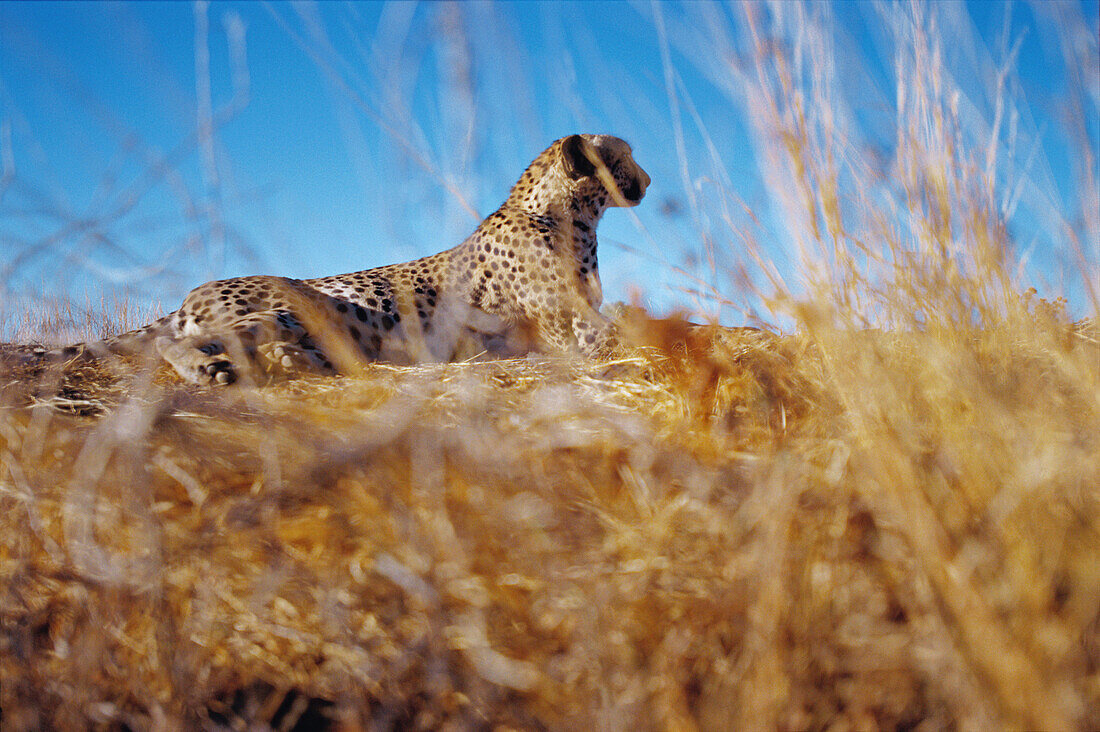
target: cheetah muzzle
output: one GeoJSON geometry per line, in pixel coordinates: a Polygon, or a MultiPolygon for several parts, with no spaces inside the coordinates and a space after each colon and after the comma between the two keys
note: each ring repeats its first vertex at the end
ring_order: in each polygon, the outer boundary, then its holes
{"type": "Polygon", "coordinates": [[[150,346],[185,379],[196,384],[225,384],[279,374],[333,373],[345,370],[357,360],[377,360],[404,364],[461,360],[481,355],[512,356],[531,351],[596,356],[607,351],[614,341],[614,328],[598,310],[603,298],[598,270],[596,228],[607,207],[638,205],[651,179],[634,160],[628,143],[609,135],[573,135],[555,141],[528,166],[500,208],[486,218],[467,239],[454,248],[418,260],[346,274],[301,280],[270,276],[249,276],[205,283],[189,293],[178,310],[148,326],[107,340],[49,352],[59,359],[77,353],[91,357],[148,350],[150,346]]]}

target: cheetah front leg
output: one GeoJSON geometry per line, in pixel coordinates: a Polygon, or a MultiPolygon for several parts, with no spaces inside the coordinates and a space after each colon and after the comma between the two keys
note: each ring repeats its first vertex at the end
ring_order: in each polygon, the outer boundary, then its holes
{"type": "Polygon", "coordinates": [[[159,353],[185,380],[201,385],[232,384],[246,374],[256,381],[266,381],[272,378],[293,376],[308,372],[332,374],[334,366],[309,338],[305,329],[291,313],[284,310],[253,313],[239,319],[217,333],[158,339],[156,345],[159,353]]]}
{"type": "Polygon", "coordinates": [[[188,336],[180,338],[161,336],[156,339],[155,346],[158,353],[180,376],[188,382],[203,386],[234,383],[238,377],[238,372],[229,355],[222,339],[208,336],[188,336]]]}
{"type": "Polygon", "coordinates": [[[537,320],[537,331],[542,347],[548,351],[566,354],[579,352],[591,358],[605,357],[612,350],[617,342],[615,325],[593,309],[587,309],[571,312],[566,312],[553,316],[544,316],[537,320]]]}
{"type": "Polygon", "coordinates": [[[606,318],[593,308],[590,312],[575,312],[572,318],[572,332],[581,351],[587,356],[594,358],[607,357],[614,349],[619,341],[617,329],[614,323],[606,318]]]}

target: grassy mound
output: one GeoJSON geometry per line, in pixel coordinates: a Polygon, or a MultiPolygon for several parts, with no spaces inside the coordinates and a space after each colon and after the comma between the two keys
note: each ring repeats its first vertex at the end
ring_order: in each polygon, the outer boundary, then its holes
{"type": "Polygon", "coordinates": [[[43,385],[8,377],[0,423],[0,718],[5,729],[235,726],[385,728],[851,728],[942,727],[1097,728],[1100,724],[1100,355],[1095,332],[1033,308],[997,326],[882,332],[810,324],[801,335],[686,328],[672,321],[636,321],[649,343],[610,363],[528,360],[402,368],[372,366],[356,377],[300,380],[258,389],[195,390],[160,373],[87,371],[64,377],[77,399],[51,399],[43,385]]]}

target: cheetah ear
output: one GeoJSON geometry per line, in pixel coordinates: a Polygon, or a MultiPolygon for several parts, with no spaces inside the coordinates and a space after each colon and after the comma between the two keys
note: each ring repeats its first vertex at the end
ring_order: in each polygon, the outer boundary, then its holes
{"type": "Polygon", "coordinates": [[[591,144],[580,135],[574,134],[563,141],[561,148],[562,159],[564,168],[568,176],[573,179],[594,175],[597,169],[586,152],[590,150],[591,144]]]}

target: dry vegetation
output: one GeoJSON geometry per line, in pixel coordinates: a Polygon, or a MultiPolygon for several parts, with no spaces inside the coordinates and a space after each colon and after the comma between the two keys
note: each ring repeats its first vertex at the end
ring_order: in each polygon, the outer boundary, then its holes
{"type": "MultiPolygon", "coordinates": [[[[607,364],[541,359],[399,368],[371,364],[352,376],[200,391],[135,363],[4,371],[0,412],[0,722],[4,729],[340,728],[345,729],[1099,729],[1100,719],[1100,350],[1096,318],[1071,324],[1062,303],[1021,294],[994,166],[1002,133],[976,141],[963,132],[921,5],[898,11],[897,148],[877,167],[839,124],[813,21],[785,3],[802,59],[777,39],[792,31],[748,6],[742,12],[756,55],[731,71],[756,100],[748,111],[780,189],[770,189],[802,254],[806,291],[794,296],[780,280],[759,295],[795,325],[790,335],[702,327],[632,314],[623,325],[631,346],[607,364]]],[[[1082,181],[1086,236],[1096,236],[1096,180],[1082,181]]],[[[731,225],[730,240],[772,271],[754,235],[731,225]]]]}
{"type": "Polygon", "coordinates": [[[30,395],[30,378],[8,384],[0,424],[1,486],[0,701],[5,729],[303,724],[336,719],[343,727],[690,728],[951,727],[1096,728],[1100,710],[1100,355],[1094,334],[1076,332],[1048,306],[996,327],[965,333],[878,333],[820,329],[810,337],[702,330],[634,319],[653,342],[616,363],[596,364],[533,360],[407,368],[372,367],[359,377],[294,381],[261,389],[194,390],[168,376],[88,369],[66,375],[63,402],[30,395]]]}

